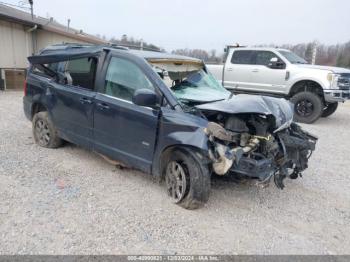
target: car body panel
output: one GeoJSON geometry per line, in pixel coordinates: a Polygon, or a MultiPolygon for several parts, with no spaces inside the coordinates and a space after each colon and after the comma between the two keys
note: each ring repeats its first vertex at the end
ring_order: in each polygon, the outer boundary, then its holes
{"type": "Polygon", "coordinates": [[[113,159],[117,159],[123,162],[129,166],[135,166],[144,171],[149,173],[152,165],[154,149],[156,141],[156,131],[158,127],[158,120],[159,110],[154,110],[150,108],[142,107],[133,104],[133,103],[102,94],[98,94],[95,98],[94,123],[94,150],[102,152],[106,155],[113,159]]]}
{"type": "Polygon", "coordinates": [[[163,152],[170,147],[190,147],[198,150],[206,156],[208,153],[208,137],[204,131],[208,124],[207,120],[189,113],[180,112],[167,108],[162,108],[162,112],[159,124],[158,139],[153,161],[152,172],[159,179],[161,175],[161,157],[163,152]]]}
{"type": "Polygon", "coordinates": [[[69,141],[88,148],[92,149],[93,129],[93,102],[96,94],[94,91],[90,91],[83,88],[79,88],[67,85],[58,84],[52,81],[47,88],[49,94],[47,94],[52,102],[51,114],[53,115],[53,121],[58,130],[60,135],[69,141]]]}

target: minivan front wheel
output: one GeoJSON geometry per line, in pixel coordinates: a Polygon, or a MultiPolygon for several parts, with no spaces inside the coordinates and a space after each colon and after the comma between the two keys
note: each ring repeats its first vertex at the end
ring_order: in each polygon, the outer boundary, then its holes
{"type": "Polygon", "coordinates": [[[171,153],[168,159],[165,170],[165,180],[167,192],[168,195],[172,200],[175,203],[186,209],[195,209],[203,206],[208,201],[210,190],[210,173],[207,164],[206,164],[202,155],[189,149],[182,150],[176,150],[171,153]]]}
{"type": "Polygon", "coordinates": [[[50,148],[55,148],[59,147],[62,143],[62,140],[58,137],[57,132],[52,122],[49,118],[48,113],[45,111],[41,112],[39,112],[34,115],[32,122],[32,126],[34,139],[37,144],[43,147],[50,148]]]}

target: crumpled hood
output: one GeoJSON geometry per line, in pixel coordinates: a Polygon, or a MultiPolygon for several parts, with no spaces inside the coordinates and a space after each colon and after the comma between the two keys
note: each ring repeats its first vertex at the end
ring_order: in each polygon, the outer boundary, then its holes
{"type": "Polygon", "coordinates": [[[216,111],[228,113],[232,114],[245,113],[254,113],[266,115],[273,115],[276,120],[276,127],[279,127],[287,122],[291,122],[293,118],[293,104],[285,99],[281,98],[277,98],[264,96],[239,94],[241,95],[236,95],[229,99],[224,100],[210,103],[207,103],[196,106],[196,108],[203,110],[212,111],[216,111]]]}
{"type": "Polygon", "coordinates": [[[317,65],[301,64],[296,65],[299,67],[311,69],[324,70],[330,71],[334,73],[350,73],[350,70],[345,68],[337,67],[325,66],[317,65]]]}

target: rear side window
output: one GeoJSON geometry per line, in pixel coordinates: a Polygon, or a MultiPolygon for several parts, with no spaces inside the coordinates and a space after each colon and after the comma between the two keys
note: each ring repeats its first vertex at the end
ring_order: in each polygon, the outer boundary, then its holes
{"type": "MultiPolygon", "coordinates": [[[[49,78],[52,78],[52,74],[51,74],[47,71],[46,71],[42,68],[39,66],[32,65],[31,68],[31,72],[38,75],[49,78]]],[[[50,64],[44,64],[44,66],[55,72],[59,69],[58,68],[59,63],[52,63],[50,64]]]]}
{"type": "Polygon", "coordinates": [[[92,57],[88,57],[90,58],[84,58],[71,60],[66,62],[64,73],[67,80],[67,84],[69,85],[78,86],[83,88],[90,89],[92,90],[94,87],[94,83],[97,63],[97,59],[92,57]]]}
{"type": "Polygon", "coordinates": [[[247,50],[235,50],[233,54],[231,59],[231,63],[234,64],[253,64],[253,51],[247,50]]]}
{"type": "Polygon", "coordinates": [[[138,66],[130,61],[120,58],[112,57],[109,65],[107,71],[105,82],[105,94],[125,100],[131,101],[135,91],[138,89],[148,89],[155,90],[152,84],[146,76],[138,66]]]}
{"type": "Polygon", "coordinates": [[[66,70],[72,73],[89,73],[91,69],[92,59],[86,58],[81,58],[83,59],[78,59],[72,60],[67,62],[67,65],[66,70]]]}

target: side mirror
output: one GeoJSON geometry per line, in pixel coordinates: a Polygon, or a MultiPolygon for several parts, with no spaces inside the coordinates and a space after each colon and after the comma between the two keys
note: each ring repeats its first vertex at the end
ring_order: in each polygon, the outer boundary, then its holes
{"type": "Polygon", "coordinates": [[[272,57],[270,60],[271,63],[277,63],[278,62],[278,58],[276,57],[272,57]]]}
{"type": "Polygon", "coordinates": [[[267,66],[272,69],[284,69],[285,67],[285,63],[277,58],[278,57],[275,57],[271,58],[268,65],[267,66]]]}
{"type": "Polygon", "coordinates": [[[132,98],[132,102],[137,105],[142,106],[148,107],[155,108],[159,107],[159,98],[157,94],[153,91],[148,89],[139,89],[135,91],[134,94],[132,98]]]}

